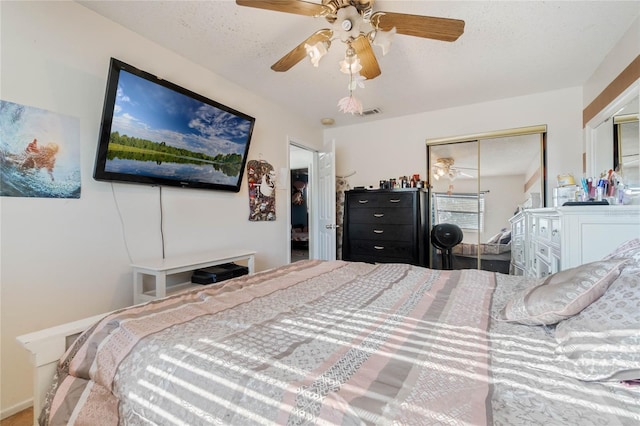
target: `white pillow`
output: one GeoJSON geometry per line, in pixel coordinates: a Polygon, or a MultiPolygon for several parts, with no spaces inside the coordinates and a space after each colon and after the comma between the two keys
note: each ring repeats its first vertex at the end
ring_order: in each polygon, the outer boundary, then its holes
{"type": "Polygon", "coordinates": [[[617,247],[614,251],[602,260],[617,259],[630,259],[629,264],[624,268],[628,270],[632,269],[636,271],[636,272],[640,272],[640,237],[626,242],[617,247]]]}
{"type": "Polygon", "coordinates": [[[619,380],[640,379],[640,273],[625,269],[611,285],[604,295],[577,315],[559,323],[556,328],[555,337],[558,344],[556,350],[558,366],[562,368],[564,374],[586,381],[601,380],[619,380]]]}
{"type": "Polygon", "coordinates": [[[614,259],[603,261],[597,261],[562,271],[542,279],[535,285],[517,293],[513,299],[509,301],[500,312],[499,319],[506,321],[516,322],[529,325],[551,325],[577,314],[603,295],[609,286],[619,275],[627,260],[621,259],[614,259]]]}
{"type": "Polygon", "coordinates": [[[499,242],[501,238],[503,233],[501,232],[499,232],[499,233],[491,237],[487,242],[489,244],[495,244],[499,242]]]}

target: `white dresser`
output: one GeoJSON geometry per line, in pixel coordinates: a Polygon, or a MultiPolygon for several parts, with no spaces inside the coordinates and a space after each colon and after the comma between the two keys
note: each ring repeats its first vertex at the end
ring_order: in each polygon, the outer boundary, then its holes
{"type": "Polygon", "coordinates": [[[623,242],[640,237],[640,205],[631,206],[570,206],[554,208],[529,209],[520,212],[510,219],[512,230],[512,245],[511,274],[535,277],[542,277],[566,269],[603,258],[623,242]]]}

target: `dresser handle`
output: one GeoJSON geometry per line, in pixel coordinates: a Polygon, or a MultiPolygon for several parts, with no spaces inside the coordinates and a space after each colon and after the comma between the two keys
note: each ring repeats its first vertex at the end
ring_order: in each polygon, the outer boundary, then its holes
{"type": "Polygon", "coordinates": [[[400,199],[390,199],[389,202],[393,203],[397,203],[401,201],[400,199]]]}
{"type": "Polygon", "coordinates": [[[369,202],[369,200],[359,200],[357,201],[361,204],[365,204],[369,202]]]}
{"type": "Polygon", "coordinates": [[[383,250],[384,248],[384,246],[374,246],[374,249],[379,250],[383,250]]]}
{"type": "Polygon", "coordinates": [[[379,218],[383,217],[385,215],[381,213],[374,213],[374,215],[373,213],[374,217],[379,218]]]}
{"type": "Polygon", "coordinates": [[[381,234],[385,231],[384,230],[380,230],[374,229],[373,232],[377,234],[381,234]]]}

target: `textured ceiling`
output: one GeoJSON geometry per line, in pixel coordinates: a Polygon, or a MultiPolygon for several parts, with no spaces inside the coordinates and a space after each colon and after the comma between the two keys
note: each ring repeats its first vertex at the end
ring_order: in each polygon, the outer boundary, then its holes
{"type": "MultiPolygon", "coordinates": [[[[269,67],[316,30],[329,27],[324,19],[237,6],[232,0],[218,1],[77,1],[83,5],[233,82],[281,105],[301,113],[318,123],[322,117],[333,117],[338,126],[552,90],[583,85],[607,54],[640,14],[640,1],[376,1],[374,11],[388,11],[460,19],[465,21],[465,32],[457,41],[451,43],[401,35],[396,36],[389,53],[384,58],[379,50],[375,50],[382,73],[378,78],[365,82],[365,88],[356,90],[355,95],[363,101],[364,109],[379,108],[383,113],[364,117],[338,113],[337,101],[347,95],[348,77],[339,71],[338,62],[345,55],[342,43],[335,41],[316,69],[305,59],[287,72],[277,74],[269,67]]],[[[138,68],[145,69],[144,63],[134,63],[138,68]]]]}

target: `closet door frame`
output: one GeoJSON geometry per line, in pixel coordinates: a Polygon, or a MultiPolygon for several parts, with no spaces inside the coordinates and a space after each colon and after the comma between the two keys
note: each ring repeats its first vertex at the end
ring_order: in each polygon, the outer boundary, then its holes
{"type": "MultiPolygon", "coordinates": [[[[518,128],[507,129],[482,133],[436,138],[426,138],[428,188],[430,192],[429,200],[433,200],[432,194],[434,181],[432,172],[433,168],[432,153],[432,148],[453,144],[477,142],[477,153],[476,162],[477,174],[475,180],[477,185],[473,193],[478,194],[487,192],[482,187],[482,142],[489,143],[493,139],[511,138],[519,136],[532,135],[539,135],[539,166],[531,175],[524,184],[523,193],[540,192],[540,199],[539,204],[532,207],[545,207],[547,202],[546,149],[547,125],[537,125],[518,128]]],[[[425,243],[429,245],[428,265],[433,268],[435,251],[431,246],[429,235],[433,225],[434,214],[432,210],[428,216],[429,222],[426,227],[425,243]]],[[[479,230],[475,242],[478,246],[482,243],[479,230]]],[[[481,268],[481,256],[477,257],[477,269],[481,268]]],[[[509,161],[509,158],[501,158],[501,161],[509,161]]],[[[433,203],[429,202],[430,208],[433,209],[433,203]]]]}

